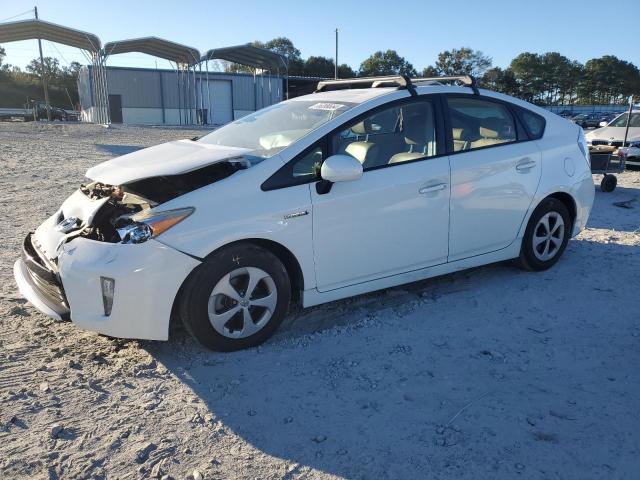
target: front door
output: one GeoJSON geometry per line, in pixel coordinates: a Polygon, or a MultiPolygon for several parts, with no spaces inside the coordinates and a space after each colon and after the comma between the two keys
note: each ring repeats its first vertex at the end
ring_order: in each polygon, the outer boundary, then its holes
{"type": "Polygon", "coordinates": [[[406,272],[446,262],[448,250],[449,196],[449,161],[437,139],[434,105],[425,98],[403,102],[380,110],[369,116],[350,123],[329,139],[329,153],[351,154],[363,164],[364,174],[358,181],[334,183],[329,193],[317,193],[316,184],[310,184],[313,209],[313,239],[317,286],[319,291],[326,291],[406,272]]]}
{"type": "Polygon", "coordinates": [[[122,106],[121,95],[117,94],[109,94],[108,97],[110,118],[112,123],[123,123],[122,106]]]}
{"type": "Polygon", "coordinates": [[[504,104],[469,95],[462,97],[449,97],[448,102],[454,151],[450,158],[451,164],[451,205],[449,262],[502,249],[510,245],[516,237],[537,189],[541,174],[541,153],[535,141],[526,141],[518,130],[514,116],[504,104]]]}

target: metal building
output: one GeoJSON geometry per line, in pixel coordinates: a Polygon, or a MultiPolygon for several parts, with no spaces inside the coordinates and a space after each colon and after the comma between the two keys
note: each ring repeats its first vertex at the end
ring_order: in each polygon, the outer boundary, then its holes
{"type": "MultiPolygon", "coordinates": [[[[118,67],[106,67],[108,99],[111,123],[175,125],[186,124],[223,124],[259,109],[283,100],[283,77],[211,72],[197,72],[193,74],[195,87],[191,87],[187,94],[195,99],[187,103],[181,98],[184,94],[179,87],[180,81],[179,74],[173,70],[164,70],[118,67]]],[[[84,66],[79,73],[78,83],[82,121],[94,121],[95,106],[94,102],[92,66],[84,66]]]]}

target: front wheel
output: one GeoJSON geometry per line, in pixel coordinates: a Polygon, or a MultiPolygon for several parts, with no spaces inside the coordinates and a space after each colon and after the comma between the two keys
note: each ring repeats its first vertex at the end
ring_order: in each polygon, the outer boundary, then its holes
{"type": "Polygon", "coordinates": [[[251,244],[239,244],[223,248],[206,259],[189,277],[183,286],[179,302],[180,317],[189,333],[205,347],[219,351],[233,351],[251,347],[261,344],[272,335],[287,314],[291,295],[290,279],[282,262],[271,252],[251,244]]]}
{"type": "Polygon", "coordinates": [[[518,264],[525,269],[539,271],[548,269],[556,263],[562,254],[569,239],[572,226],[571,218],[568,210],[562,202],[552,197],[544,200],[534,211],[528,223],[522,243],[518,264]]]}

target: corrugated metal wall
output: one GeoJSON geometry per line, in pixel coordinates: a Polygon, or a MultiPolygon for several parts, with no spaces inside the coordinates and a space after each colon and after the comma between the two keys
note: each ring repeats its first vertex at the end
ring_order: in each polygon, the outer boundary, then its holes
{"type": "MultiPolygon", "coordinates": [[[[145,118],[140,116],[141,109],[162,109],[166,111],[184,108],[184,93],[178,90],[179,81],[177,71],[126,68],[122,67],[107,67],[108,94],[113,95],[120,95],[123,112],[136,110],[138,118],[145,118]]],[[[283,100],[284,96],[283,77],[254,76],[249,74],[233,74],[210,72],[208,78],[210,82],[227,81],[231,83],[231,102],[233,118],[238,118],[248,113],[283,100]]],[[[199,88],[201,78],[203,87],[202,98],[198,90],[194,106],[193,74],[189,72],[189,102],[194,109],[200,108],[201,97],[204,109],[208,107],[207,102],[211,97],[211,110],[218,104],[228,104],[228,99],[216,99],[213,92],[228,92],[229,89],[212,88],[207,92],[206,72],[196,72],[196,84],[199,88]]],[[[83,67],[78,78],[78,88],[83,111],[89,110],[92,104],[90,67],[83,67]]],[[[167,119],[165,123],[176,123],[171,119],[167,119]]]]}

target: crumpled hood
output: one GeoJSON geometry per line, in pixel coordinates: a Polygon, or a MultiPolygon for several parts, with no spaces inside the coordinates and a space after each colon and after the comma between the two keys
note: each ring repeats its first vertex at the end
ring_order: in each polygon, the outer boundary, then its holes
{"type": "Polygon", "coordinates": [[[249,153],[250,149],[214,145],[188,140],[180,140],[166,143],[141,150],[115,158],[97,165],[87,171],[86,176],[92,180],[111,185],[122,185],[130,182],[147,178],[185,173],[218,162],[243,155],[249,153]]]}
{"type": "MultiPolygon", "coordinates": [[[[625,127],[604,127],[587,132],[585,136],[587,140],[624,141],[625,127]]],[[[635,141],[640,140],[640,127],[629,127],[628,141],[635,141]]]]}

